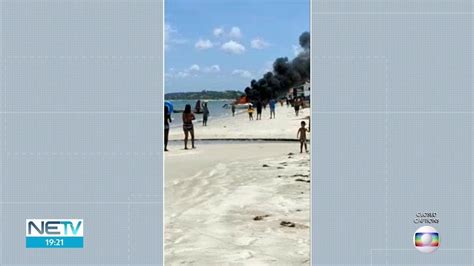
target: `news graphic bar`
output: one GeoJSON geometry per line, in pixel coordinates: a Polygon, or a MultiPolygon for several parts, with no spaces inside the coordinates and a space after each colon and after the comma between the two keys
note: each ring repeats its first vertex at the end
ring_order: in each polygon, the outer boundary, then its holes
{"type": "Polygon", "coordinates": [[[83,219],[26,219],[26,248],[83,248],[84,244],[83,229],[83,219]]]}

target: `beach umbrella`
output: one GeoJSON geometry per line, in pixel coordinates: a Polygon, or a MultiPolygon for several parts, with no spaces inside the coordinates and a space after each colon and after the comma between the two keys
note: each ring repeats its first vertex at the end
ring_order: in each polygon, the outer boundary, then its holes
{"type": "Polygon", "coordinates": [[[168,109],[168,111],[170,115],[173,111],[173,104],[169,101],[165,101],[164,105],[165,104],[166,107],[167,105],[168,109]]]}

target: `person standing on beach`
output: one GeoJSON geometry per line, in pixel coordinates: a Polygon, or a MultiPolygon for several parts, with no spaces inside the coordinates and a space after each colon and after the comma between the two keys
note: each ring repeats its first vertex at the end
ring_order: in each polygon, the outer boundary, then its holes
{"type": "Polygon", "coordinates": [[[196,113],[200,113],[201,111],[201,101],[199,100],[198,99],[195,105],[195,111],[196,113]]]}
{"type": "Polygon", "coordinates": [[[253,114],[254,110],[251,104],[249,104],[248,107],[249,121],[253,120],[253,114]]]}
{"type": "Polygon", "coordinates": [[[185,136],[184,142],[185,144],[185,149],[187,150],[188,135],[191,134],[191,140],[193,150],[195,148],[194,143],[194,133],[193,122],[191,121],[195,120],[195,116],[191,110],[191,105],[187,104],[184,111],[182,116],[183,124],[183,129],[185,136]]]}
{"type": "Polygon", "coordinates": [[[307,142],[306,133],[310,131],[309,130],[305,128],[306,124],[305,121],[303,121],[301,122],[301,126],[299,129],[297,135],[298,140],[299,138],[300,144],[300,153],[304,152],[303,151],[303,145],[304,147],[306,152],[308,152],[307,146],[307,142]]]}
{"type": "Polygon", "coordinates": [[[257,113],[256,120],[261,120],[262,106],[262,102],[259,100],[256,105],[256,109],[257,113]]]}
{"type": "Polygon", "coordinates": [[[236,108],[234,103],[233,102],[231,106],[232,116],[235,116],[235,112],[236,108]]]}
{"type": "Polygon", "coordinates": [[[209,111],[207,104],[207,103],[206,101],[203,105],[203,126],[207,126],[208,117],[210,112],[209,111]]]}
{"type": "Polygon", "coordinates": [[[272,98],[269,102],[270,112],[270,119],[275,118],[275,113],[276,101],[273,99],[272,98]]]}
{"type": "Polygon", "coordinates": [[[298,98],[295,98],[294,101],[294,108],[296,116],[300,115],[299,114],[300,107],[300,103],[298,98]]]}
{"type": "Polygon", "coordinates": [[[172,121],[168,106],[165,105],[164,108],[164,151],[168,151],[167,147],[168,143],[169,131],[170,125],[168,124],[172,122],[172,121]]]}

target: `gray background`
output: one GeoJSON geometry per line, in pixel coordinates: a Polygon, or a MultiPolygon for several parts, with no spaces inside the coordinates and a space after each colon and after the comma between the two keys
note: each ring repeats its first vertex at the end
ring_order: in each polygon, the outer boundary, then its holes
{"type": "Polygon", "coordinates": [[[473,39],[472,0],[318,0],[313,2],[312,40],[313,134],[313,180],[312,184],[313,194],[313,265],[473,265],[473,170],[473,107],[472,88],[473,39]],[[432,254],[421,254],[412,245],[413,232],[419,227],[413,223],[416,212],[438,212],[440,223],[434,226],[440,233],[441,248],[432,254]]]}
{"type": "Polygon", "coordinates": [[[137,265],[146,264],[159,265],[162,261],[162,85],[163,59],[162,55],[163,13],[163,1],[85,0],[1,0],[1,44],[0,137],[2,174],[1,183],[1,265],[40,264],[76,264],[137,265]],[[81,249],[25,249],[25,220],[29,218],[73,218],[84,219],[85,248],[81,249]]]}
{"type": "MultiPolygon", "coordinates": [[[[162,99],[162,1],[86,0],[1,0],[1,70],[0,119],[2,187],[0,256],[2,265],[41,264],[160,264],[162,257],[162,198],[161,113],[162,99]],[[85,249],[75,250],[29,250],[24,248],[24,221],[28,218],[55,218],[84,218],[85,249]]],[[[313,188],[313,264],[330,265],[469,265],[473,265],[472,128],[472,2],[468,0],[320,0],[313,3],[313,188]],[[433,211],[439,212],[441,248],[432,255],[420,254],[412,246],[412,236],[417,227],[412,221],[416,212],[433,211]]]]}

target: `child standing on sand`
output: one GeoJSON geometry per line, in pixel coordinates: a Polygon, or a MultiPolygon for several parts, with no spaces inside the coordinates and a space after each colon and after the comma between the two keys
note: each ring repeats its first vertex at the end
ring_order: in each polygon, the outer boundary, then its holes
{"type": "Polygon", "coordinates": [[[253,120],[253,114],[254,110],[251,104],[249,104],[248,107],[249,121],[252,120],[253,120]]]}
{"type": "Polygon", "coordinates": [[[304,147],[306,152],[308,152],[307,145],[306,131],[307,132],[309,132],[309,129],[305,128],[306,124],[305,121],[303,121],[301,122],[301,126],[299,129],[297,134],[297,138],[299,138],[300,144],[300,153],[304,152],[303,151],[303,145],[304,147]]]}

